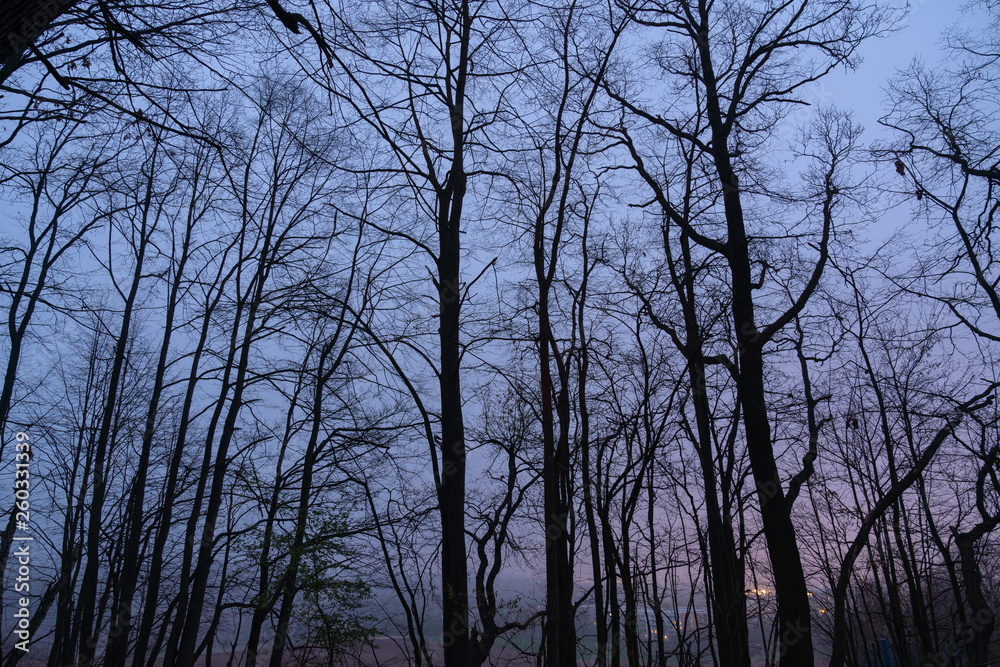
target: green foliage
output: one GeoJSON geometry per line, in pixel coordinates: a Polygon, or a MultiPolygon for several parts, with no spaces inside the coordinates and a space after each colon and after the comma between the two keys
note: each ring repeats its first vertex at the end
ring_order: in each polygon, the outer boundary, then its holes
{"type": "MultiPolygon", "coordinates": [[[[365,604],[371,597],[371,588],[351,570],[357,552],[346,542],[351,530],[348,516],[337,508],[311,509],[303,543],[298,549],[299,567],[294,587],[296,596],[290,624],[295,647],[309,654],[310,664],[323,654],[327,665],[337,664],[350,648],[369,642],[374,637],[376,618],[364,612],[365,604]]],[[[276,607],[279,603],[293,554],[294,525],[271,536],[271,575],[263,603],[276,607]]],[[[242,550],[245,556],[255,554],[258,559],[264,540],[263,527],[251,533],[242,550]]]]}
{"type": "Polygon", "coordinates": [[[371,598],[370,586],[358,579],[348,580],[319,577],[315,581],[316,586],[304,590],[302,604],[297,607],[298,620],[306,634],[305,641],[307,645],[326,653],[326,664],[335,664],[351,647],[369,643],[375,634],[375,617],[360,613],[364,602],[371,598]]]}

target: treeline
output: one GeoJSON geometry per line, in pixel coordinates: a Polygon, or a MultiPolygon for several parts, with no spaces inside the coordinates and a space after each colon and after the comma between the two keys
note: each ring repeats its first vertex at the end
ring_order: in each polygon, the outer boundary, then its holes
{"type": "Polygon", "coordinates": [[[284,665],[376,660],[369,642],[394,643],[411,664],[467,667],[513,657],[552,666],[816,664],[984,665],[997,660],[1000,482],[996,363],[1000,333],[998,241],[998,5],[987,0],[970,4],[982,31],[949,31],[944,65],[915,64],[891,81],[881,130],[865,136],[848,111],[811,105],[823,76],[861,66],[860,47],[901,27],[900,7],[849,0],[594,2],[202,2],[83,2],[44,6],[0,70],[0,191],[6,210],[0,247],[6,364],[0,404],[4,584],[2,664],[93,665],[284,665]],[[18,624],[16,535],[32,534],[29,628],[18,624]],[[30,441],[30,522],[19,516],[15,483],[18,437],[30,441]],[[520,577],[539,581],[538,600],[513,585],[520,577]]]}

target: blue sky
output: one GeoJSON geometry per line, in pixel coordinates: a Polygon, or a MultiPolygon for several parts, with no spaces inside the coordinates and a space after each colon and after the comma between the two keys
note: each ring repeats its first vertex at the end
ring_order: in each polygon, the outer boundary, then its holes
{"type": "Polygon", "coordinates": [[[884,88],[897,70],[908,67],[914,58],[920,57],[929,65],[937,64],[943,55],[943,31],[959,22],[963,15],[962,8],[965,3],[960,0],[912,0],[910,4],[910,11],[903,20],[900,29],[887,37],[867,41],[860,49],[864,62],[856,72],[837,71],[823,81],[818,92],[825,103],[854,111],[856,119],[866,130],[866,137],[872,141],[879,132],[878,120],[888,108],[884,88]]]}

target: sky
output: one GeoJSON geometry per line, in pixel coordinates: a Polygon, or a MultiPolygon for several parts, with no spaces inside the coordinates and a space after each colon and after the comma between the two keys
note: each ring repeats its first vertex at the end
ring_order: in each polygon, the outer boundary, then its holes
{"type": "Polygon", "coordinates": [[[898,70],[907,68],[915,58],[919,57],[929,65],[939,62],[944,52],[942,48],[943,30],[961,21],[963,0],[911,0],[910,10],[903,20],[900,29],[886,37],[867,41],[861,47],[860,51],[864,60],[860,68],[854,72],[838,70],[822,82],[816,92],[822,102],[853,111],[857,122],[864,126],[868,140],[876,138],[880,131],[878,120],[888,108],[884,89],[898,70]]]}
{"type": "MultiPolygon", "coordinates": [[[[910,0],[908,11],[895,31],[883,37],[866,40],[858,50],[863,61],[856,70],[837,69],[815,85],[804,96],[811,106],[795,110],[790,128],[807,126],[818,108],[831,106],[852,112],[855,122],[865,128],[861,140],[864,145],[899,139],[897,135],[880,126],[879,121],[890,108],[886,91],[888,84],[918,58],[932,69],[945,60],[944,35],[945,29],[960,26],[966,14],[962,10],[967,0],[910,0]]],[[[893,239],[907,245],[923,236],[913,224],[912,209],[904,205],[891,207],[876,214],[876,220],[857,240],[869,246],[872,251],[893,239]],[[899,236],[900,232],[917,232],[908,242],[899,236]]]]}

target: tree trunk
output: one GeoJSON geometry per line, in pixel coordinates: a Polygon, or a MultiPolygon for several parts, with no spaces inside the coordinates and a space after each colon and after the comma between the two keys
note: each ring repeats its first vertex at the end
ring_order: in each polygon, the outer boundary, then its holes
{"type": "Polygon", "coordinates": [[[460,321],[462,295],[460,290],[461,272],[461,225],[467,178],[464,167],[465,135],[464,108],[472,24],[468,0],[462,0],[460,18],[462,29],[456,88],[449,111],[452,133],[451,171],[438,198],[438,235],[439,245],[438,270],[440,370],[439,382],[441,397],[441,477],[437,491],[442,530],[442,595],[444,659],[446,667],[470,667],[468,572],[465,527],[465,496],[466,454],[460,368],[461,360],[460,321]]]}

